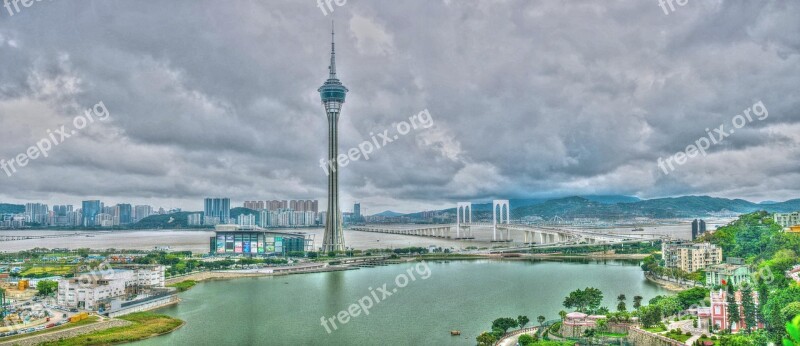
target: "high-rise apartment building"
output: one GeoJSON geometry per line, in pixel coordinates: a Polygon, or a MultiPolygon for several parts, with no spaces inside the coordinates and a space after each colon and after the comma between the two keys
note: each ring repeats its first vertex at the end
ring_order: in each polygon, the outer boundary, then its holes
{"type": "Polygon", "coordinates": [[[204,202],[204,217],[218,218],[218,222],[222,224],[230,223],[230,198],[206,198],[204,202]]]}
{"type": "Polygon", "coordinates": [[[699,236],[700,236],[706,232],[706,224],[704,220],[700,219],[701,220],[695,219],[694,219],[692,223],[692,240],[694,240],[699,236]]]}
{"type": "Polygon", "coordinates": [[[723,256],[722,249],[710,243],[669,242],[662,243],[662,256],[665,268],[678,268],[686,272],[691,273],[722,262],[723,256]]]}
{"type": "Polygon", "coordinates": [[[81,225],[85,227],[92,227],[98,225],[96,218],[97,215],[101,213],[102,209],[100,200],[89,200],[82,202],[82,214],[81,225]]]}
{"type": "Polygon", "coordinates": [[[49,209],[46,204],[36,203],[26,203],[24,215],[25,213],[26,222],[35,223],[42,225],[47,225],[49,221],[49,209]]]}
{"type": "Polygon", "coordinates": [[[116,217],[120,225],[124,225],[132,223],[132,206],[129,204],[117,204],[115,217],[116,217]]]}
{"type": "Polygon", "coordinates": [[[133,210],[133,222],[137,222],[153,214],[153,209],[151,206],[147,205],[136,205],[133,210]]]}

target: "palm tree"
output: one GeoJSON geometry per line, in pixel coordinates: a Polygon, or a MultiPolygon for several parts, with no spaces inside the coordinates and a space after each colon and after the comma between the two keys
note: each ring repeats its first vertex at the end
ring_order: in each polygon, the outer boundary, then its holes
{"type": "Polygon", "coordinates": [[[626,311],[626,305],[625,303],[626,297],[624,294],[620,294],[617,298],[618,302],[617,309],[619,311],[626,311]]]}
{"type": "Polygon", "coordinates": [[[523,315],[519,315],[521,316],[518,316],[517,320],[520,327],[520,328],[524,328],[524,327],[529,321],[528,317],[523,315]]]}
{"type": "Polygon", "coordinates": [[[643,299],[643,297],[638,295],[633,297],[633,308],[637,310],[641,307],[641,303],[643,299]]]}

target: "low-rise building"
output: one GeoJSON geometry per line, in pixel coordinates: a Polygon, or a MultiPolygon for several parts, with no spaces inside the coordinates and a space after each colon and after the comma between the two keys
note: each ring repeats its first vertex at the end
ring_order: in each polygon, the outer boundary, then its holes
{"type": "Polygon", "coordinates": [[[681,242],[666,242],[662,244],[662,256],[665,268],[678,268],[689,273],[704,269],[710,266],[721,263],[723,258],[722,249],[708,242],[703,243],[681,242]]]}
{"type": "Polygon", "coordinates": [[[93,310],[97,310],[103,307],[102,303],[116,297],[137,294],[145,290],[164,286],[164,267],[160,265],[147,265],[143,266],[132,266],[127,269],[111,269],[81,274],[73,278],[59,280],[57,298],[58,304],[62,306],[93,310]]]}
{"type": "MultiPolygon", "coordinates": [[[[718,329],[723,330],[730,328],[732,333],[735,333],[744,328],[746,328],[744,310],[742,306],[742,291],[740,290],[735,292],[735,301],[737,304],[740,322],[730,323],[728,313],[727,292],[721,288],[719,291],[710,291],[711,304],[710,308],[711,312],[711,319],[710,323],[718,329]]],[[[757,310],[759,305],[758,293],[753,290],[752,295],[753,300],[757,310]]],[[[764,327],[762,323],[758,322],[752,329],[763,329],[764,327]]]]}
{"type": "Polygon", "coordinates": [[[588,315],[577,311],[575,312],[571,312],[566,315],[562,322],[561,333],[564,337],[581,337],[587,329],[593,329],[597,327],[597,321],[607,317],[603,315],[588,315]]]}
{"type": "Polygon", "coordinates": [[[787,277],[788,277],[798,283],[800,283],[800,265],[797,265],[793,267],[793,268],[786,272],[787,277]]]}
{"type": "Polygon", "coordinates": [[[794,226],[800,225],[800,211],[789,213],[777,213],[773,214],[774,221],[782,227],[785,228],[790,228],[794,226]]]}
{"type": "Polygon", "coordinates": [[[741,259],[737,258],[730,258],[724,263],[710,266],[706,268],[706,286],[712,287],[717,286],[721,286],[731,284],[737,287],[744,283],[750,283],[751,273],[749,266],[745,265],[741,259]]]}

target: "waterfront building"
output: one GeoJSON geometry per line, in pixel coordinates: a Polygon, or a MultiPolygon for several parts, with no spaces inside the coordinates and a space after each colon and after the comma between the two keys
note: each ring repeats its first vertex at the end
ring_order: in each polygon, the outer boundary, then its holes
{"type": "Polygon", "coordinates": [[[334,33],[332,29],[331,38],[331,52],[329,70],[329,77],[318,90],[327,115],[329,140],[328,145],[328,199],[327,218],[323,240],[322,250],[326,252],[333,251],[345,251],[345,245],[343,233],[341,212],[339,204],[338,177],[339,173],[337,160],[338,154],[338,121],[342,106],[345,101],[345,97],[348,90],[339,80],[336,73],[334,33]]]}
{"type": "Polygon", "coordinates": [[[202,225],[202,218],[203,214],[201,213],[192,213],[187,215],[187,225],[190,226],[197,226],[202,225]]]}
{"type": "Polygon", "coordinates": [[[237,220],[237,225],[244,226],[255,226],[256,224],[256,219],[255,215],[251,214],[239,214],[237,220]]]}
{"type": "MultiPolygon", "coordinates": [[[[744,312],[742,305],[742,292],[741,290],[734,292],[734,298],[738,308],[740,317],[740,322],[735,322],[731,325],[728,318],[728,312],[727,293],[723,288],[718,291],[711,291],[710,294],[711,303],[710,307],[711,313],[711,319],[710,323],[720,330],[731,328],[731,333],[736,333],[740,330],[746,327],[744,312]]],[[[757,310],[759,305],[758,293],[755,289],[751,294],[757,310]]],[[[752,329],[763,329],[764,327],[762,323],[758,322],[756,326],[752,329]]]]}
{"type": "Polygon", "coordinates": [[[81,225],[85,227],[92,227],[97,225],[96,216],[101,213],[101,202],[98,200],[89,200],[87,201],[83,201],[81,210],[82,212],[82,216],[81,225]]]}
{"type": "Polygon", "coordinates": [[[703,269],[709,266],[721,263],[723,258],[722,249],[710,243],[670,242],[666,242],[662,244],[662,256],[665,268],[678,268],[689,273],[703,269]]]}
{"type": "Polygon", "coordinates": [[[151,206],[147,205],[136,205],[134,208],[134,213],[133,217],[135,223],[153,214],[153,209],[151,206]]]}
{"type": "Polygon", "coordinates": [[[111,227],[115,225],[114,221],[115,221],[114,215],[106,213],[100,213],[95,216],[95,218],[96,226],[105,227],[111,227]]]}
{"type": "Polygon", "coordinates": [[[694,240],[699,236],[705,233],[706,231],[706,224],[704,220],[702,220],[694,219],[692,223],[692,240],[694,240]]]}
{"type": "Polygon", "coordinates": [[[313,239],[304,233],[295,233],[267,231],[254,226],[224,225],[218,225],[215,229],[215,236],[210,238],[210,253],[220,255],[237,255],[260,256],[278,255],[285,256],[289,253],[295,251],[309,251],[313,250],[313,239]]]}
{"type": "Polygon", "coordinates": [[[60,306],[79,308],[83,309],[96,310],[102,307],[102,303],[116,297],[120,297],[139,293],[144,290],[159,287],[164,287],[164,266],[158,265],[145,265],[143,266],[131,266],[124,269],[109,269],[80,274],[74,278],[62,279],[58,281],[57,301],[60,306]]]}
{"type": "Polygon", "coordinates": [[[219,217],[204,216],[204,217],[203,221],[204,225],[210,225],[212,226],[220,224],[220,221],[219,217]]]}
{"type": "Polygon", "coordinates": [[[362,221],[361,211],[361,207],[360,203],[356,202],[355,204],[354,202],[353,213],[353,218],[352,222],[356,222],[357,223],[362,221]]]}
{"type": "Polygon", "coordinates": [[[793,226],[800,226],[800,211],[789,213],[775,213],[773,216],[775,222],[779,225],[784,228],[790,228],[793,226]]]}
{"type": "Polygon", "coordinates": [[[30,223],[34,223],[42,225],[47,225],[49,220],[49,210],[48,205],[39,203],[26,203],[25,208],[25,213],[26,221],[30,223]]]}
{"type": "Polygon", "coordinates": [[[265,202],[263,201],[246,201],[243,203],[243,207],[249,209],[256,210],[260,210],[265,209],[265,202]]]}
{"type": "Polygon", "coordinates": [[[219,219],[219,223],[225,224],[230,222],[230,198],[206,198],[204,202],[204,215],[208,217],[215,217],[219,219]]]}
{"type": "Polygon", "coordinates": [[[730,284],[738,287],[740,285],[744,283],[750,283],[751,273],[749,266],[745,265],[743,260],[740,258],[728,258],[725,263],[708,266],[705,270],[706,274],[706,286],[712,287],[730,284]]]}
{"type": "Polygon", "coordinates": [[[132,223],[132,206],[129,204],[117,204],[116,209],[117,214],[115,215],[118,220],[118,225],[126,225],[132,223]]]}

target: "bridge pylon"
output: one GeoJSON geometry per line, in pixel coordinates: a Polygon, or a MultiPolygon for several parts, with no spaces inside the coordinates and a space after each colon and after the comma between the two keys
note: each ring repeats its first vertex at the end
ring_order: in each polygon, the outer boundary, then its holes
{"type": "Polygon", "coordinates": [[[468,223],[466,224],[472,223],[472,206],[471,202],[457,202],[456,233],[456,238],[461,238],[461,231],[460,227],[462,223],[468,223]]]}
{"type": "MultiPolygon", "coordinates": [[[[493,217],[493,241],[497,241],[497,224],[510,224],[510,215],[509,200],[493,200],[493,205],[492,209],[493,217]]],[[[510,240],[510,230],[506,227],[506,236],[504,240],[510,240]]],[[[502,235],[502,229],[501,232],[501,238],[503,238],[502,235]]]]}

